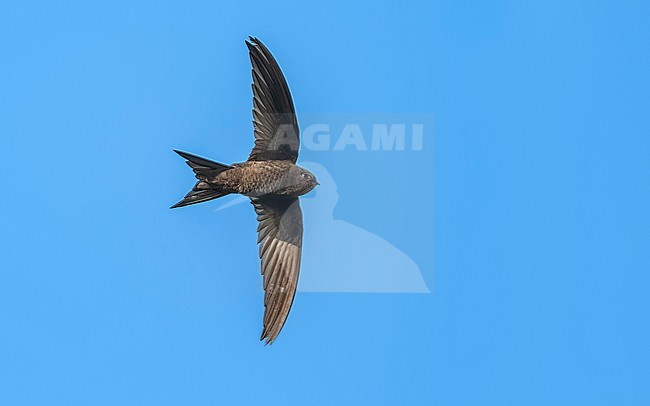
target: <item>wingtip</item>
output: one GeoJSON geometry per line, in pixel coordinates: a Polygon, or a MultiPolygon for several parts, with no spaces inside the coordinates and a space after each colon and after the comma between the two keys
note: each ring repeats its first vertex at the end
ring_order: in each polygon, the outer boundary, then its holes
{"type": "Polygon", "coordinates": [[[247,40],[245,40],[246,43],[249,48],[263,46],[262,42],[257,37],[253,36],[249,36],[247,40]]]}
{"type": "Polygon", "coordinates": [[[266,326],[265,325],[262,332],[260,337],[260,341],[265,341],[264,346],[270,345],[274,342],[277,337],[272,337],[269,330],[268,330],[266,326]]]}
{"type": "Polygon", "coordinates": [[[269,346],[273,344],[274,340],[273,341],[270,337],[266,336],[263,335],[260,339],[260,341],[264,341],[264,346],[269,346]]]}

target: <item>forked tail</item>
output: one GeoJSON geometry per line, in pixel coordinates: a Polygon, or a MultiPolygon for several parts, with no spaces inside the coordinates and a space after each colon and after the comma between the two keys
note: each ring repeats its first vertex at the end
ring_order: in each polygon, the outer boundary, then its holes
{"type": "Polygon", "coordinates": [[[220,173],[233,167],[219,163],[185,152],[173,150],[185,159],[187,164],[192,168],[198,181],[182,200],[170,207],[176,208],[203,202],[221,197],[230,194],[230,192],[225,191],[217,185],[209,183],[207,180],[213,178],[220,173]]]}

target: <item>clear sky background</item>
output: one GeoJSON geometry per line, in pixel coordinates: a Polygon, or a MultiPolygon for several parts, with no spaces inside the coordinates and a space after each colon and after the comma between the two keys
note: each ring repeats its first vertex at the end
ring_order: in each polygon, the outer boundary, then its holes
{"type": "Polygon", "coordinates": [[[225,404],[642,405],[650,400],[650,211],[650,47],[649,8],[645,2],[469,2],[240,2],[52,2],[4,1],[0,6],[0,175],[0,398],[3,405],[221,405],[225,404]],[[216,202],[173,211],[168,208],[192,186],[192,174],[171,149],[180,148],[226,162],[245,160],[252,144],[250,70],[244,39],[250,34],[262,38],[276,56],[288,78],[299,114],[431,114],[436,131],[425,134],[423,152],[304,151],[300,159],[324,164],[337,181],[339,199],[333,216],[376,234],[399,248],[418,264],[432,294],[299,293],[286,327],[273,347],[261,346],[261,294],[253,209],[247,204],[215,212],[216,202]]]}

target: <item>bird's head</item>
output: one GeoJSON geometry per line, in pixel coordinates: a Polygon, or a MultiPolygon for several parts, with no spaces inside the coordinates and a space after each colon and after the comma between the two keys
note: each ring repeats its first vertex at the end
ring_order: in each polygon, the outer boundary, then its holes
{"type": "Polygon", "coordinates": [[[300,175],[301,183],[306,189],[303,193],[307,193],[310,191],[319,184],[314,174],[307,170],[303,168],[300,168],[300,175]]]}
{"type": "Polygon", "coordinates": [[[303,195],[311,191],[318,183],[314,174],[307,170],[295,165],[288,171],[287,182],[287,190],[288,194],[295,196],[303,195]]]}

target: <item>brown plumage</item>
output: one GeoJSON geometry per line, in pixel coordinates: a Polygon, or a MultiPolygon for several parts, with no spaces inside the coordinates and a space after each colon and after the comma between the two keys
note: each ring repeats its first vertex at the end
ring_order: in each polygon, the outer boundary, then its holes
{"type": "Polygon", "coordinates": [[[266,340],[266,344],[272,343],[277,337],[285,323],[295,296],[300,268],[303,226],[300,205],[298,197],[312,190],[318,183],[312,173],[294,164],[298,158],[299,130],[290,92],[280,68],[268,49],[256,38],[250,37],[250,41],[246,41],[252,65],[253,117],[255,144],[247,161],[230,165],[221,164],[192,154],[176,150],[193,170],[198,181],[190,192],[172,208],[181,207],[206,201],[234,193],[249,196],[258,218],[258,240],[263,280],[265,310],[261,340],[266,340]]]}

